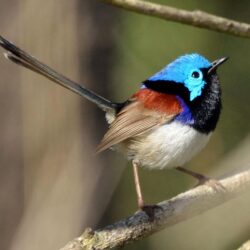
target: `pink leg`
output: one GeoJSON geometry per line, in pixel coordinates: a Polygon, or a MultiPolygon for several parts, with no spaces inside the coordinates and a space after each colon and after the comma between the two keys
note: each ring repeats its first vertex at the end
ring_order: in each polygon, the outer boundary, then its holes
{"type": "Polygon", "coordinates": [[[134,177],[136,191],[137,197],[137,201],[139,209],[145,212],[148,216],[150,221],[153,221],[155,217],[155,209],[162,209],[162,208],[156,205],[145,205],[142,193],[141,188],[139,177],[139,166],[138,162],[134,161],[132,161],[134,177]]]}
{"type": "Polygon", "coordinates": [[[177,170],[192,176],[193,177],[197,179],[198,179],[198,184],[196,186],[205,184],[211,187],[216,190],[225,190],[225,187],[218,181],[214,179],[212,179],[208,177],[203,175],[190,170],[188,170],[182,167],[176,167],[177,170]]]}
{"type": "Polygon", "coordinates": [[[141,209],[143,209],[144,206],[144,202],[142,194],[140,182],[138,170],[139,165],[136,161],[132,161],[134,177],[135,185],[136,190],[137,198],[138,207],[141,209]]]}
{"type": "Polygon", "coordinates": [[[197,179],[198,179],[199,183],[201,183],[201,184],[210,179],[210,178],[203,175],[190,170],[188,170],[182,167],[178,167],[176,168],[177,170],[192,176],[193,177],[197,179]]]}

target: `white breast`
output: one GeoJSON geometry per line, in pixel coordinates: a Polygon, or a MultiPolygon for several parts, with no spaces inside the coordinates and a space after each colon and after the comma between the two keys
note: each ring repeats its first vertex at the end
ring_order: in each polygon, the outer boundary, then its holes
{"type": "Polygon", "coordinates": [[[137,137],[132,140],[126,144],[128,158],[137,160],[142,164],[140,165],[153,169],[171,168],[174,167],[181,166],[191,159],[195,155],[206,145],[210,137],[211,133],[209,135],[203,134],[197,131],[191,127],[174,121],[174,122],[165,125],[157,128],[150,132],[137,137]]]}

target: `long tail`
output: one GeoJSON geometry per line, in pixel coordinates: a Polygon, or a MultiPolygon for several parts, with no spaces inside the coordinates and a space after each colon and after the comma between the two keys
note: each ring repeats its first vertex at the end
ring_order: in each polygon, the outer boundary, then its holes
{"type": "Polygon", "coordinates": [[[78,84],[64,76],[60,74],[48,66],[38,60],[24,51],[17,47],[12,43],[7,40],[0,35],[0,46],[7,50],[4,54],[6,58],[17,64],[21,65],[29,69],[42,75],[60,85],[70,90],[83,97],[96,104],[100,108],[105,111],[116,110],[120,104],[114,103],[95,93],[78,84]]]}

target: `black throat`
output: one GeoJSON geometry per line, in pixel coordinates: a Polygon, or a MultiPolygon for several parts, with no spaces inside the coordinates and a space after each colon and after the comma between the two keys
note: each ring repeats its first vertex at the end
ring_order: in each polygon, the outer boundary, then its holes
{"type": "Polygon", "coordinates": [[[192,115],[194,122],[189,126],[191,126],[200,132],[207,134],[211,132],[215,129],[220,115],[221,107],[221,92],[219,80],[217,74],[211,75],[206,77],[206,83],[201,95],[190,102],[190,93],[188,89],[182,84],[170,81],[161,81],[163,80],[153,81],[147,80],[143,82],[146,87],[155,91],[168,94],[173,94],[178,96],[183,99],[183,100],[189,109],[192,115]]]}

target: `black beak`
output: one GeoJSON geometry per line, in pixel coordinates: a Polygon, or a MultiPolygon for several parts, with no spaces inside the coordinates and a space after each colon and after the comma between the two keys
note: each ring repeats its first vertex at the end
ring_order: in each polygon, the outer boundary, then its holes
{"type": "Polygon", "coordinates": [[[208,74],[210,74],[215,72],[218,66],[219,66],[229,59],[229,57],[225,57],[218,59],[212,62],[212,65],[208,71],[208,74]]]}

